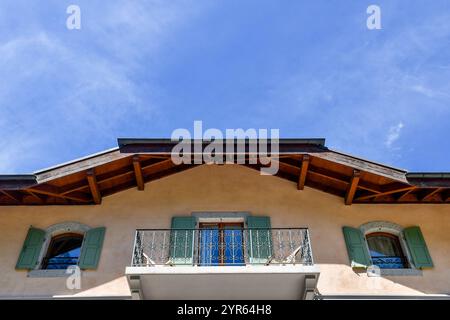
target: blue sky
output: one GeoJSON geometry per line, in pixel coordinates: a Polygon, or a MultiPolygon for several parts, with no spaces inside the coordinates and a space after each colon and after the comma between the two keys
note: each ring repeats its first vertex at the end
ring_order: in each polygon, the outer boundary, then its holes
{"type": "Polygon", "coordinates": [[[50,0],[44,1],[2,0],[0,6],[0,173],[26,173],[116,146],[117,137],[169,137],[175,128],[192,128],[194,120],[202,120],[205,128],[279,128],[281,137],[324,137],[328,147],[411,171],[450,171],[450,0],[419,1],[379,0],[250,1],[219,0],[151,1],[50,0]],[[371,3],[381,6],[382,30],[368,30],[366,9],[371,3]],[[66,9],[71,3],[81,7],[81,30],[68,30],[66,9]]]}

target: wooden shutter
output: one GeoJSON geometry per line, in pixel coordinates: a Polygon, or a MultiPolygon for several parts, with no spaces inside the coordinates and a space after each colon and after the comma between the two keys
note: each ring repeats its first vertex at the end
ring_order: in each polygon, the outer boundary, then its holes
{"type": "Polygon", "coordinates": [[[260,216],[248,216],[247,219],[247,225],[248,231],[247,241],[249,260],[250,264],[264,264],[268,262],[272,255],[272,233],[271,228],[270,217],[260,216]]]}
{"type": "Polygon", "coordinates": [[[170,248],[170,263],[177,265],[193,265],[194,249],[194,240],[196,224],[196,217],[173,217],[171,225],[170,248]]]}
{"type": "Polygon", "coordinates": [[[45,237],[45,231],[37,228],[30,227],[29,229],[20,254],[16,265],[16,269],[21,270],[30,270],[35,268],[38,262],[39,257],[45,237]]]}
{"type": "Polygon", "coordinates": [[[360,229],[344,226],[343,231],[348,253],[350,262],[352,267],[368,267],[371,263],[371,259],[369,254],[364,236],[360,229]]]}
{"type": "Polygon", "coordinates": [[[427,268],[433,267],[433,263],[427,247],[421,231],[417,225],[412,227],[404,228],[403,233],[411,255],[414,264],[416,268],[427,268]]]}
{"type": "Polygon", "coordinates": [[[106,227],[100,227],[98,228],[90,229],[85,234],[82,246],[78,266],[82,269],[97,269],[102,249],[106,227]]]}

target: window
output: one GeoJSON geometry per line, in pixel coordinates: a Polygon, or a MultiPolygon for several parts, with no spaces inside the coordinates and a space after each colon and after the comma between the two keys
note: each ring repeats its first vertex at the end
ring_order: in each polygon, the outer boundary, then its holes
{"type": "Polygon", "coordinates": [[[243,242],[243,223],[200,223],[199,242],[199,265],[203,266],[226,265],[245,265],[244,261],[243,242]]]}
{"type": "Polygon", "coordinates": [[[65,276],[65,270],[70,266],[78,265],[79,268],[83,270],[89,269],[93,270],[97,269],[100,259],[104,236],[106,231],[106,227],[101,227],[91,228],[78,222],[66,222],[53,225],[44,230],[31,226],[28,231],[16,264],[16,270],[29,270],[28,275],[33,277],[50,276],[65,276]]]}
{"type": "Polygon", "coordinates": [[[83,239],[83,235],[72,233],[67,233],[62,235],[54,236],[51,240],[47,252],[47,253],[42,262],[42,269],[65,269],[70,266],[77,265],[80,255],[81,247],[83,239]]]}
{"type": "Polygon", "coordinates": [[[343,232],[349,258],[350,264],[352,268],[367,268],[372,265],[379,267],[381,275],[389,275],[394,276],[403,275],[407,276],[414,275],[422,275],[421,268],[433,268],[433,262],[429,252],[423,235],[419,226],[409,226],[405,228],[397,224],[386,221],[374,221],[363,224],[358,228],[348,226],[343,226],[343,232]]]}
{"type": "Polygon", "coordinates": [[[408,268],[407,260],[404,254],[398,237],[392,234],[381,232],[376,232],[365,235],[366,237],[370,255],[372,260],[372,263],[382,269],[397,269],[408,268]]]}

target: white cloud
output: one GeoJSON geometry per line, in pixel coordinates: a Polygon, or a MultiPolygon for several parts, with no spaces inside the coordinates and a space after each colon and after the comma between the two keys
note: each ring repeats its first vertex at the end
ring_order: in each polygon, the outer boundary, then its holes
{"type": "Polygon", "coordinates": [[[450,94],[448,93],[433,89],[420,84],[416,84],[411,87],[411,90],[418,93],[422,94],[429,98],[438,98],[436,97],[449,98],[450,96],[450,94]]]}
{"type": "Polygon", "coordinates": [[[391,147],[393,143],[399,139],[401,131],[404,126],[405,125],[401,122],[397,123],[399,124],[390,127],[387,135],[385,141],[385,145],[389,148],[391,147]]]}
{"type": "MultiPolygon", "coordinates": [[[[321,136],[327,138],[327,145],[360,156],[396,166],[400,155],[393,146],[398,141],[406,122],[409,130],[414,130],[423,125],[423,114],[430,114],[438,121],[443,121],[450,116],[450,68],[442,65],[447,62],[444,52],[448,51],[450,31],[450,14],[446,12],[436,12],[423,18],[420,23],[414,24],[390,23],[389,30],[376,35],[364,29],[364,36],[356,32],[353,38],[348,33],[336,34],[332,40],[325,39],[311,65],[295,71],[286,79],[275,85],[271,99],[266,105],[275,107],[262,109],[266,116],[291,126],[290,135],[321,136]],[[390,147],[390,152],[385,152],[386,147],[390,147]]],[[[409,143],[403,139],[402,143],[409,143]]]]}
{"type": "MultiPolygon", "coordinates": [[[[0,132],[2,136],[0,162],[0,172],[9,173],[32,171],[72,159],[86,154],[73,155],[73,149],[82,150],[86,153],[98,151],[99,145],[107,143],[105,149],[114,145],[114,139],[125,132],[133,131],[133,127],[146,122],[148,127],[156,121],[159,107],[155,92],[159,90],[152,74],[158,65],[159,51],[178,29],[189,22],[204,8],[193,1],[117,1],[109,4],[92,2],[80,3],[82,14],[82,30],[68,31],[64,25],[46,25],[44,21],[53,21],[56,7],[49,4],[48,13],[31,11],[27,3],[15,3],[10,7],[20,12],[20,21],[14,29],[0,21],[0,73],[2,77],[0,84],[0,132]],[[24,27],[23,20],[34,27],[24,27]]],[[[66,17],[63,9],[61,19],[66,17]]]]}

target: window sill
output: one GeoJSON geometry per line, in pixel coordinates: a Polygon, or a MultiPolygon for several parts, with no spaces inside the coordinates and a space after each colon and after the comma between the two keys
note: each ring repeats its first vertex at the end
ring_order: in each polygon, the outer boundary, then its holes
{"type": "Polygon", "coordinates": [[[34,278],[47,278],[64,277],[68,277],[73,273],[66,273],[66,270],[59,269],[49,270],[41,269],[39,270],[32,270],[28,272],[27,277],[34,278]]]}
{"type": "Polygon", "coordinates": [[[377,271],[373,270],[368,271],[367,273],[369,277],[384,276],[422,276],[423,274],[422,270],[418,269],[413,269],[410,268],[406,269],[379,269],[379,274],[377,271]]]}

